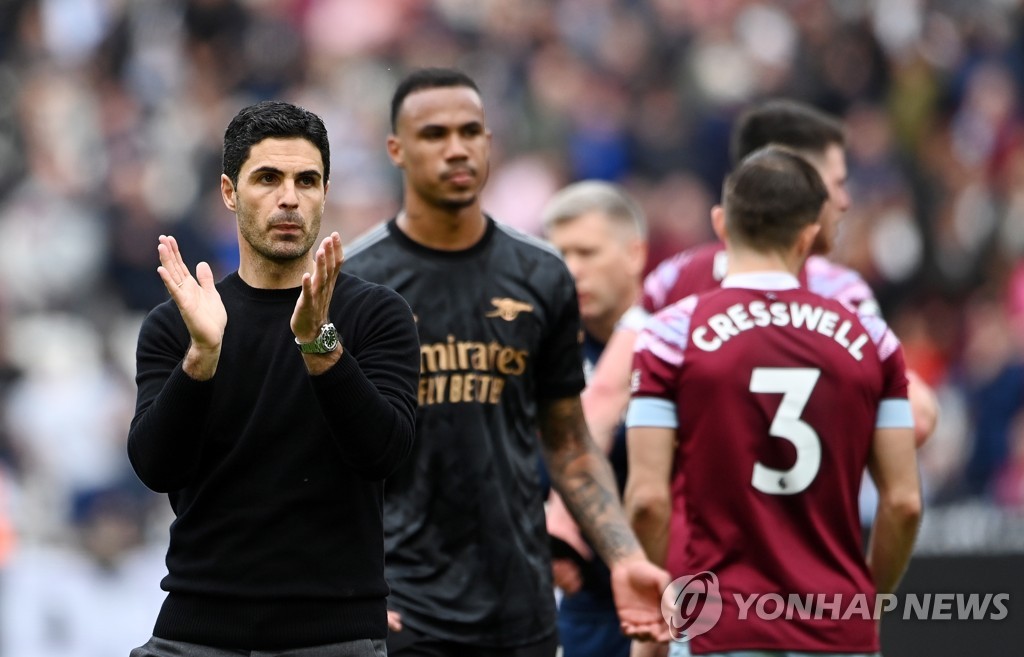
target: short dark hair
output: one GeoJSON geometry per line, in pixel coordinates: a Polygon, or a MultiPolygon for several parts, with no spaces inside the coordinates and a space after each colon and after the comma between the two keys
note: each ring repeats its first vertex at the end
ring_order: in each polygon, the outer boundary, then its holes
{"type": "Polygon", "coordinates": [[[319,116],[303,108],[286,102],[276,101],[264,101],[241,109],[227,127],[224,138],[223,157],[223,171],[237,187],[241,165],[248,159],[252,146],[267,138],[303,138],[312,143],[320,152],[324,167],[323,178],[324,184],[329,180],[330,168],[330,150],[326,127],[319,116]]]}
{"type": "Polygon", "coordinates": [[[816,168],[801,156],[784,147],[770,146],[750,154],[726,179],[723,194],[726,223],[730,238],[759,252],[786,250],[792,246],[800,230],[818,221],[822,207],[828,197],[828,192],[816,168]]]}
{"type": "Polygon", "coordinates": [[[816,155],[822,153],[831,145],[845,146],[845,136],[841,123],[829,115],[801,102],[787,99],[776,99],[765,102],[750,109],[741,114],[732,133],[730,148],[731,162],[735,165],[755,151],[771,144],[777,144],[794,150],[816,155]]]}
{"type": "Polygon", "coordinates": [[[391,101],[390,118],[392,134],[397,130],[397,118],[405,98],[412,93],[424,89],[452,87],[467,87],[479,94],[479,89],[473,79],[463,72],[456,69],[431,67],[418,69],[412,72],[403,79],[396,88],[391,101]]]}

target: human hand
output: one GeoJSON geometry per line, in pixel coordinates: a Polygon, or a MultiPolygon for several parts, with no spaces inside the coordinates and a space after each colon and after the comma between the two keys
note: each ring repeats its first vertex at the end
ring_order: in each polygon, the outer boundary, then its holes
{"type": "MultiPolygon", "coordinates": [[[[558,494],[552,490],[546,509],[546,522],[549,535],[564,542],[563,548],[573,550],[582,560],[589,560],[593,558],[592,550],[583,538],[579,528],[558,494]]],[[[583,584],[583,575],[579,566],[573,559],[562,556],[552,555],[552,571],[554,582],[565,594],[572,595],[578,592],[583,584]]]]}
{"type": "Polygon", "coordinates": [[[388,609],[387,612],[387,620],[389,631],[396,632],[400,632],[402,628],[401,616],[399,612],[388,609]]]}
{"type": "Polygon", "coordinates": [[[546,525],[549,536],[558,541],[552,541],[552,571],[554,582],[565,594],[572,595],[578,592],[583,584],[584,577],[577,560],[588,561],[593,559],[593,551],[584,539],[579,528],[566,507],[560,495],[552,490],[548,502],[545,506],[546,525]],[[561,553],[556,549],[561,547],[561,553]],[[567,557],[566,552],[570,553],[567,557]]]}
{"type": "Polygon", "coordinates": [[[570,559],[564,558],[552,558],[552,572],[554,584],[567,595],[573,595],[577,593],[582,586],[583,580],[579,567],[570,559]]]}
{"type": "Polygon", "coordinates": [[[302,281],[302,290],[296,304],[290,323],[292,331],[300,342],[311,342],[317,338],[321,327],[329,321],[328,316],[330,304],[337,279],[344,259],[341,241],[339,233],[334,232],[323,240],[315,255],[313,273],[304,273],[302,281]]]}
{"type": "Polygon", "coordinates": [[[653,641],[667,642],[670,638],[669,629],[661,610],[662,593],[670,585],[670,577],[667,572],[653,564],[640,554],[619,560],[611,566],[611,578],[613,593],[622,631],[626,636],[643,641],[653,641]]]}
{"type": "Polygon", "coordinates": [[[197,265],[195,278],[191,276],[181,256],[175,237],[162,235],[159,237],[158,254],[161,264],[157,270],[169,294],[176,304],[189,332],[191,343],[184,365],[186,372],[194,378],[204,380],[213,376],[218,361],[225,328],[227,323],[227,313],[215,284],[212,271],[207,262],[201,262],[197,265]]]}

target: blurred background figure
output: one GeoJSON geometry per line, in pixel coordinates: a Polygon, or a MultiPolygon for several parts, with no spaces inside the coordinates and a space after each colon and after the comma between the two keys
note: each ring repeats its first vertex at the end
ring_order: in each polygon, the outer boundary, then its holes
{"type": "Polygon", "coordinates": [[[146,503],[133,482],[81,492],[73,500],[69,521],[72,535],[66,545],[45,547],[25,545],[15,552],[0,597],[4,631],[0,640],[4,655],[24,655],[28,657],[99,657],[128,654],[134,646],[145,640],[149,626],[160,608],[165,593],[153,584],[166,574],[162,551],[146,541],[146,503]]]}
{"type": "MultiPolygon", "coordinates": [[[[569,185],[555,194],[543,209],[542,220],[546,237],[562,254],[576,284],[583,334],[584,367],[588,380],[616,326],[623,322],[632,323],[639,331],[647,314],[635,306],[639,301],[647,248],[647,224],[641,208],[617,185],[600,181],[588,180],[569,185]]],[[[580,531],[557,494],[553,492],[547,506],[547,526],[553,542],[553,571],[555,584],[563,593],[558,612],[558,629],[564,657],[628,657],[631,643],[622,634],[612,594],[609,569],[580,531]]],[[[620,500],[625,487],[627,472],[625,429],[623,424],[598,432],[589,414],[587,420],[596,443],[609,457],[615,476],[620,500]]]]}

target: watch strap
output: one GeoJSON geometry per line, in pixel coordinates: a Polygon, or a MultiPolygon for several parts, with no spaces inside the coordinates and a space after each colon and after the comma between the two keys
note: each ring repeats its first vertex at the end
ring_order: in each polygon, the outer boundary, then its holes
{"type": "Polygon", "coordinates": [[[296,336],[295,341],[301,353],[310,354],[320,354],[333,352],[338,346],[340,342],[336,329],[333,323],[328,322],[322,326],[316,339],[310,342],[302,343],[296,336]]]}

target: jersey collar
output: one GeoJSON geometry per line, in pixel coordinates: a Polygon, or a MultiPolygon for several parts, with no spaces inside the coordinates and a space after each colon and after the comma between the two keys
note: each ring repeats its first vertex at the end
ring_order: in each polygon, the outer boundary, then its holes
{"type": "Polygon", "coordinates": [[[779,290],[798,289],[800,285],[798,279],[788,272],[764,271],[729,275],[721,283],[722,288],[738,288],[768,290],[779,290]]]}
{"type": "Polygon", "coordinates": [[[462,250],[441,250],[432,248],[415,241],[399,228],[397,223],[398,217],[392,218],[387,224],[389,233],[399,244],[408,250],[424,255],[442,259],[457,259],[475,256],[488,247],[496,230],[495,222],[493,218],[485,214],[486,227],[483,236],[474,244],[462,250]]]}

